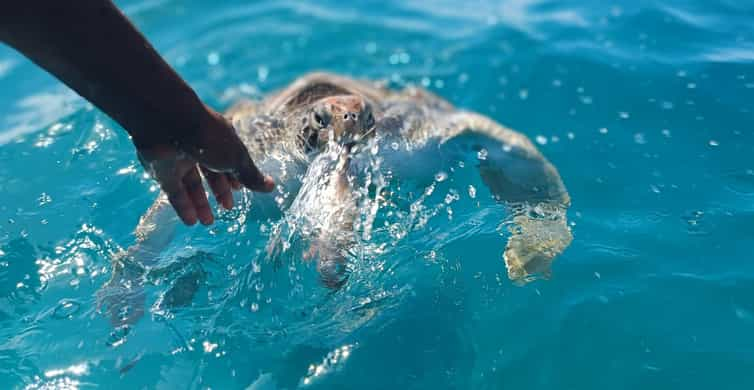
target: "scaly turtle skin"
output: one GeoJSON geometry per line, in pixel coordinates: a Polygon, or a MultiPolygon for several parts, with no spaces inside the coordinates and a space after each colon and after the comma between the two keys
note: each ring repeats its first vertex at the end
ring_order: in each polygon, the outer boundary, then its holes
{"type": "MultiPolygon", "coordinates": [[[[466,133],[476,134],[487,141],[473,141],[468,150],[484,150],[489,153],[479,166],[481,178],[496,198],[508,204],[513,216],[509,229],[511,234],[503,255],[509,277],[516,281],[527,281],[535,275],[549,276],[551,261],[570,244],[572,237],[566,219],[566,211],[570,204],[569,195],[555,167],[543,156],[526,136],[507,128],[480,114],[456,109],[451,103],[421,88],[409,87],[395,91],[378,84],[325,73],[311,73],[294,81],[291,85],[259,102],[241,101],[226,113],[257,164],[263,166],[267,160],[284,158],[306,164],[310,161],[308,156],[322,150],[330,138],[345,144],[375,134],[397,137],[419,149],[435,143],[439,145],[466,133]]],[[[136,229],[136,242],[128,251],[128,255],[144,266],[152,265],[161,249],[169,243],[176,218],[164,196],[160,196],[143,217],[136,229]]],[[[336,170],[332,179],[333,199],[347,201],[350,188],[336,170]]],[[[122,266],[114,266],[113,284],[123,279],[123,275],[115,275],[122,266]]],[[[408,171],[412,171],[415,159],[403,157],[408,171]]],[[[261,169],[274,176],[282,176],[286,173],[261,169]]],[[[347,156],[342,155],[340,167],[348,166],[347,156]]],[[[326,236],[317,243],[327,248],[326,236]]],[[[333,236],[333,229],[328,229],[329,238],[333,236]]]]}
{"type": "Polygon", "coordinates": [[[374,110],[380,96],[369,93],[359,93],[357,82],[324,74],[311,74],[295,82],[287,88],[272,95],[261,102],[243,101],[238,103],[226,113],[246,145],[254,161],[264,160],[274,151],[286,153],[292,156],[303,157],[306,153],[322,148],[333,135],[337,140],[345,136],[350,139],[360,138],[373,129],[375,122],[374,110]]]}

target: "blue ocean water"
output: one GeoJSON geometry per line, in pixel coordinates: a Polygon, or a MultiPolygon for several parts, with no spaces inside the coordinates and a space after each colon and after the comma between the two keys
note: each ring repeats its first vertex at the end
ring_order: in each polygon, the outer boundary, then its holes
{"type": "MultiPolygon", "coordinates": [[[[320,285],[314,267],[291,256],[284,264],[265,261],[266,223],[244,222],[243,208],[223,215],[213,228],[182,228],[147,280],[145,317],[127,331],[115,329],[97,307],[96,292],[110,279],[112,257],[134,242],[133,227],[157,194],[155,184],[145,177],[126,134],[107,117],[6,46],[0,49],[0,388],[109,388],[394,389],[606,389],[754,389],[754,170],[754,67],[754,3],[747,1],[564,1],[530,0],[456,2],[444,0],[335,2],[134,0],[117,2],[207,103],[220,110],[242,97],[259,98],[311,70],[328,70],[361,78],[388,79],[394,85],[421,84],[463,108],[481,112],[530,136],[560,172],[574,202],[569,211],[575,241],[553,264],[553,278],[518,286],[508,280],[501,257],[506,240],[499,226],[504,213],[480,186],[477,205],[454,183],[478,180],[470,170],[458,170],[436,187],[437,197],[460,193],[452,219],[441,212],[382,256],[373,256],[340,291],[333,292],[320,285]],[[185,300],[178,292],[187,284],[196,288],[185,300]]],[[[393,227],[375,225],[375,246],[395,241],[393,227]]]]}

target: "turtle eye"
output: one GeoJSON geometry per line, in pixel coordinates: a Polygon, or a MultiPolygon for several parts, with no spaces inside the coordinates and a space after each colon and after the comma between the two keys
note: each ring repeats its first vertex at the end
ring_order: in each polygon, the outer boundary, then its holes
{"type": "Polygon", "coordinates": [[[321,127],[325,127],[326,126],[324,118],[318,113],[315,112],[314,115],[314,120],[317,125],[321,127]]]}

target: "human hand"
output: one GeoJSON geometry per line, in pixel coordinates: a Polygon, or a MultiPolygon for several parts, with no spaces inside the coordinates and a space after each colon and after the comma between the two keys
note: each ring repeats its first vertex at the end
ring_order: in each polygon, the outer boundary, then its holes
{"type": "Polygon", "coordinates": [[[161,144],[138,148],[139,157],[146,170],[157,180],[178,215],[185,224],[192,225],[198,220],[205,225],[213,224],[214,218],[202,182],[202,174],[207,181],[218,203],[226,209],[231,209],[233,205],[232,189],[240,189],[242,185],[254,191],[269,192],[274,189],[274,182],[271,177],[263,175],[254,164],[246,149],[230,123],[219,114],[206,107],[206,115],[204,115],[194,136],[189,139],[181,140],[177,145],[161,144]]]}

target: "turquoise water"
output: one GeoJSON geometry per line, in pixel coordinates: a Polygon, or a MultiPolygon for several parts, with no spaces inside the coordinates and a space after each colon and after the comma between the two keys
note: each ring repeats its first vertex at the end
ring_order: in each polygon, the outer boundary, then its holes
{"type": "Polygon", "coordinates": [[[506,238],[499,227],[505,213],[480,186],[476,204],[457,183],[480,182],[471,170],[455,170],[426,205],[439,208],[446,194],[459,193],[452,218],[440,211],[423,228],[401,233],[376,223],[371,245],[388,245],[358,264],[346,287],[333,293],[319,283],[315,268],[291,254],[276,262],[265,261],[269,221],[243,221],[248,197],[238,196],[241,210],[224,214],[213,228],[182,228],[147,279],[145,317],[128,330],[114,328],[97,307],[96,293],[110,277],[112,256],[134,242],[133,228],[156,195],[154,183],[144,177],[128,138],[112,121],[10,49],[0,49],[0,388],[111,387],[133,388],[372,389],[515,389],[754,388],[754,258],[754,117],[754,3],[746,1],[565,1],[517,0],[502,2],[403,1],[323,2],[159,1],[119,1],[124,10],[208,103],[221,110],[240,97],[260,97],[306,72],[323,69],[360,77],[390,79],[393,85],[422,84],[461,107],[481,112],[530,136],[559,170],[574,201],[569,213],[575,241],[553,264],[553,279],[517,286],[508,281],[501,257],[506,238]],[[194,287],[194,295],[179,294],[186,285],[194,287]]]}

